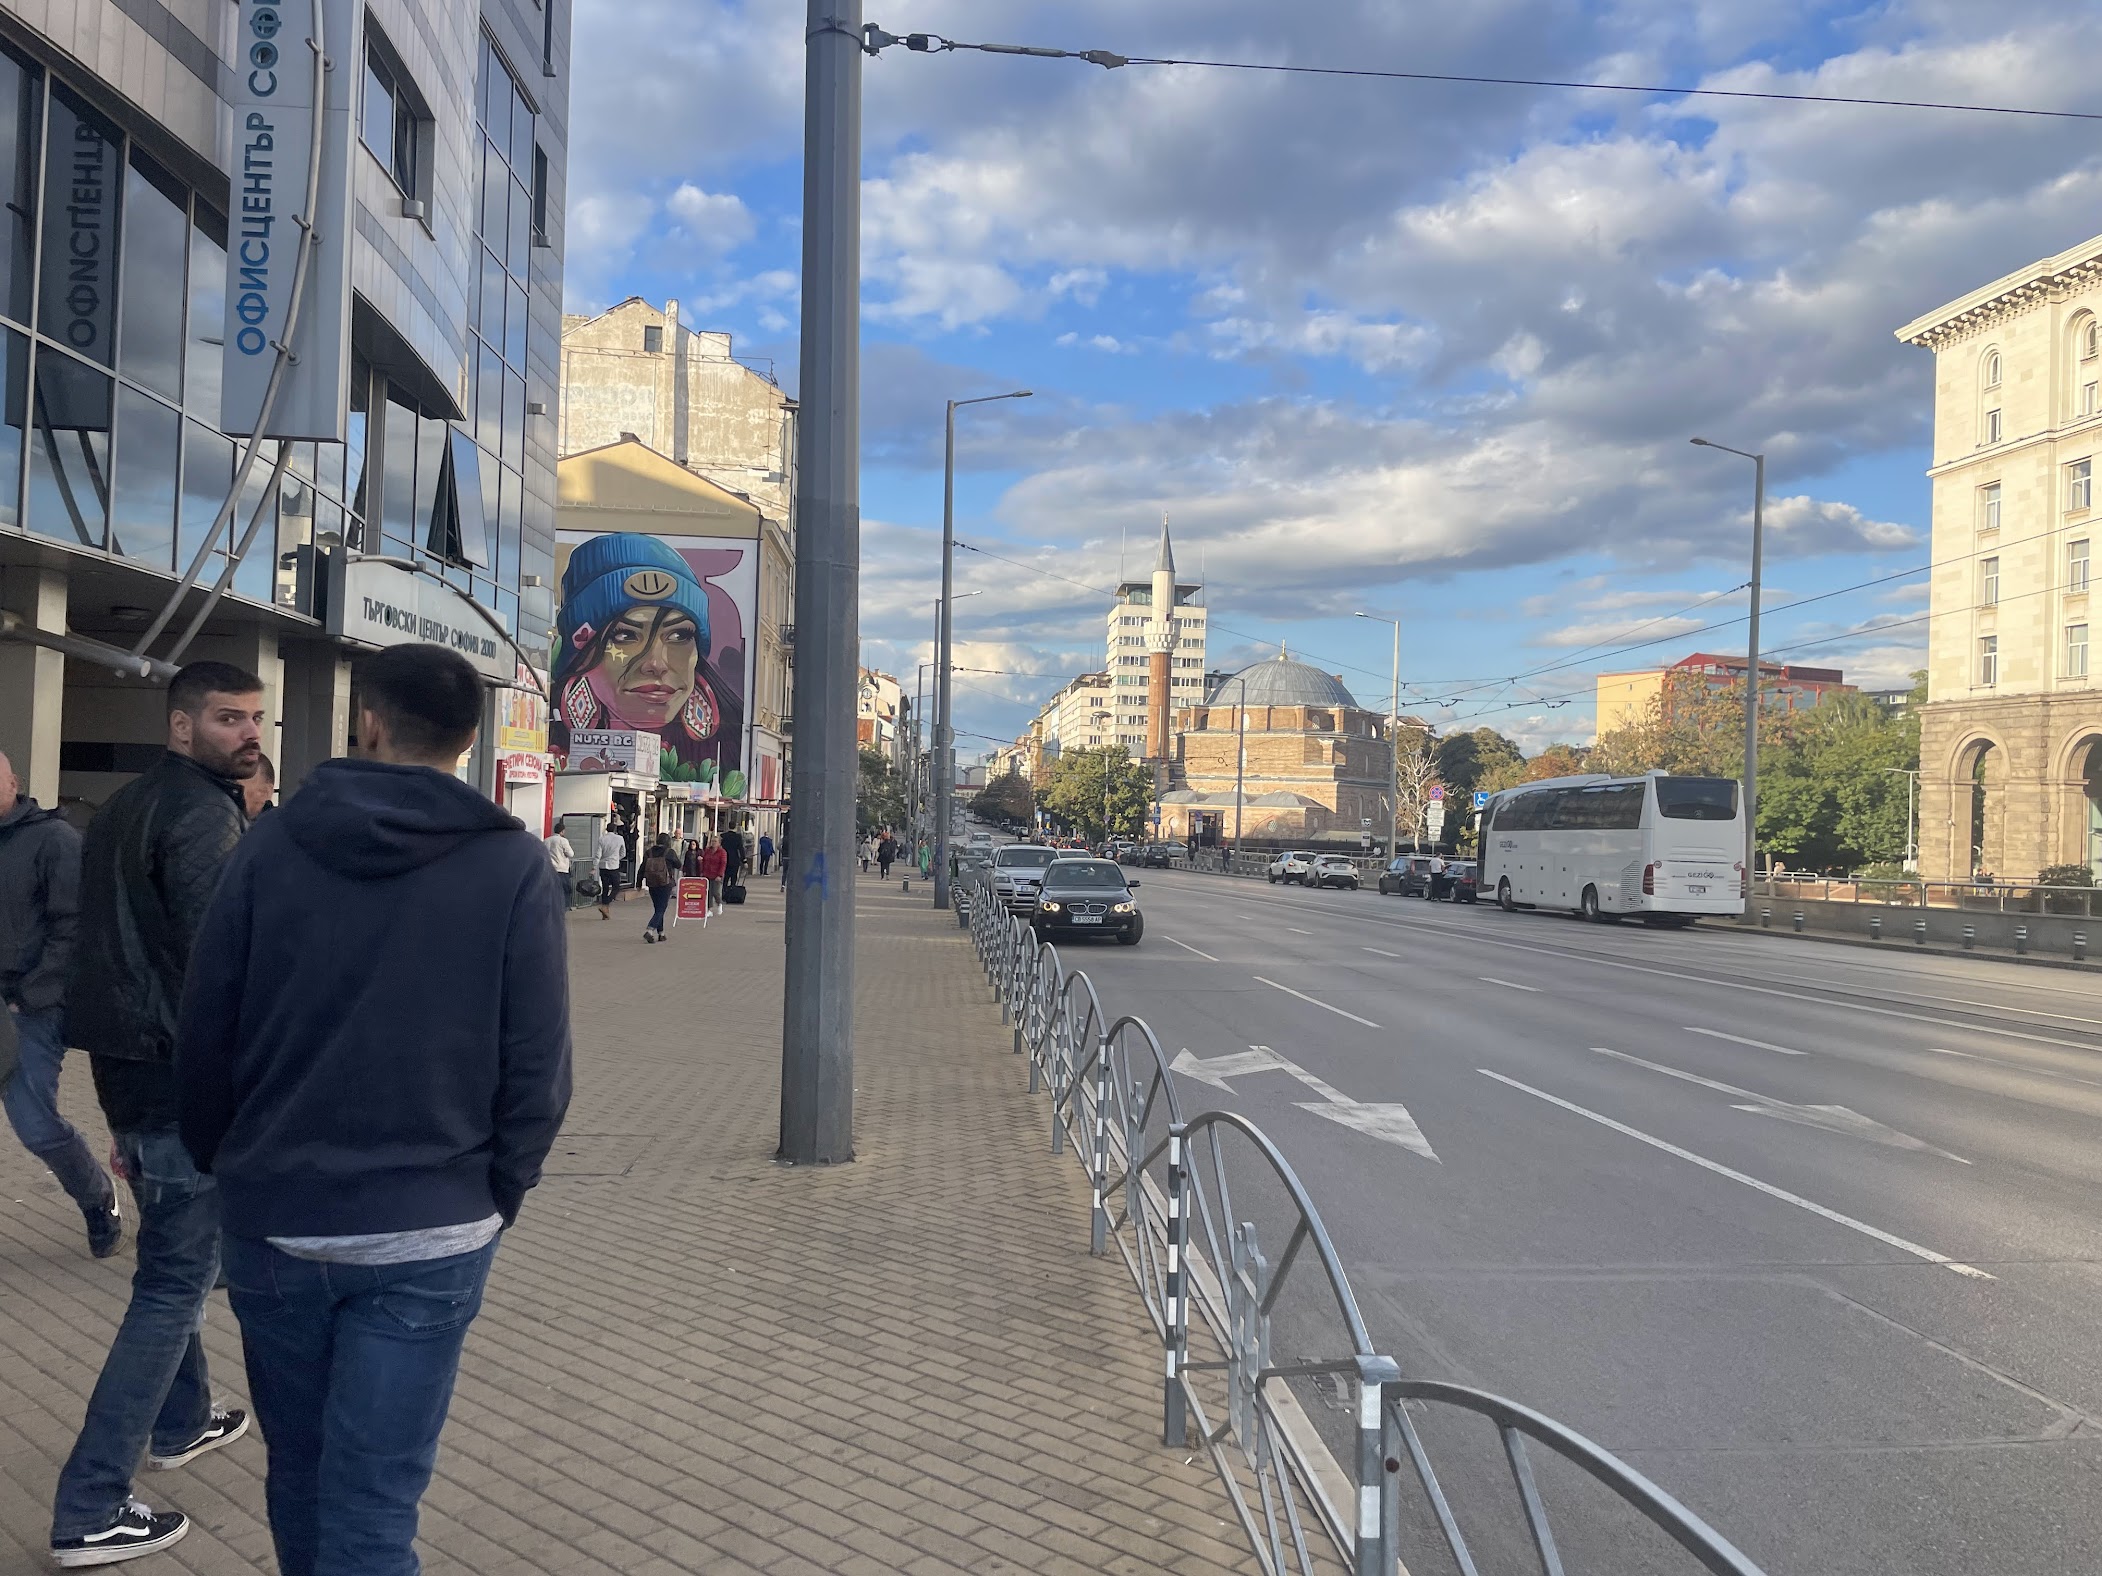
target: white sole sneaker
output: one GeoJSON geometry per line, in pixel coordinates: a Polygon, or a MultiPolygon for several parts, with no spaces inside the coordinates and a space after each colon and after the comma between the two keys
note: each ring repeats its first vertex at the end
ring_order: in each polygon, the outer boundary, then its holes
{"type": "Polygon", "coordinates": [[[235,1411],[216,1415],[206,1433],[185,1450],[173,1455],[147,1455],[146,1464],[150,1470],[171,1470],[182,1466],[202,1455],[239,1439],[247,1432],[250,1420],[246,1412],[235,1411]]]}

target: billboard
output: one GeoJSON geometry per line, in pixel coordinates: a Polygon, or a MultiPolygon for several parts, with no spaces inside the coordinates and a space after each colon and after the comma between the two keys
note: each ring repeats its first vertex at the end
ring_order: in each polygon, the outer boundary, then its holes
{"type": "Polygon", "coordinates": [[[552,667],[551,751],[568,761],[573,732],[623,729],[660,735],[662,780],[711,786],[728,799],[745,798],[748,698],[751,692],[760,544],[756,539],[560,531],[557,538],[559,593],[552,667]]]}

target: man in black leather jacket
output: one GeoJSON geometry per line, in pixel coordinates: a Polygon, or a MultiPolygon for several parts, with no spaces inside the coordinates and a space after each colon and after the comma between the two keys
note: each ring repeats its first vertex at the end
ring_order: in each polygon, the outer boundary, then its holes
{"type": "Polygon", "coordinates": [[[138,1208],[137,1262],[130,1303],[89,1403],[82,1432],[58,1480],[51,1555],[61,1567],[109,1563],[163,1549],[185,1535],[188,1520],[178,1512],[156,1513],[131,1497],[131,1476],[143,1453],[154,1467],[173,1467],[240,1436],[248,1424],[243,1412],[213,1406],[199,1326],[219,1265],[220,1210],[213,1179],[198,1174],[179,1137],[173,1053],[178,1013],[191,950],[223,871],[246,827],[241,783],[258,769],[264,713],[261,679],[230,664],[199,661],[179,671],[168,690],[167,755],[105,804],[86,834],[82,856],[81,911],[66,1001],[68,1041],[89,1052],[96,1091],[138,1208]]]}

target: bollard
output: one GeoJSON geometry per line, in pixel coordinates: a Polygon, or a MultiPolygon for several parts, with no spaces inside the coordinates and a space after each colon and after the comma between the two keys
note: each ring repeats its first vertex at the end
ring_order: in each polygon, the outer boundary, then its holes
{"type": "Polygon", "coordinates": [[[2015,928],[2014,939],[2015,949],[2018,955],[2027,955],[2029,934],[2027,925],[2019,925],[2015,928]]]}
{"type": "Polygon", "coordinates": [[[1805,917],[1802,911],[1797,911],[1793,913],[1792,928],[1797,933],[1803,933],[1805,926],[1805,917]]]}
{"type": "Polygon", "coordinates": [[[1915,921],[1913,926],[1916,945],[1924,947],[1927,937],[1927,927],[1925,919],[1915,921]]]}
{"type": "Polygon", "coordinates": [[[1869,920],[1869,933],[1872,941],[1880,941],[1882,934],[1882,921],[1880,915],[1870,915],[1869,920]]]}
{"type": "Polygon", "coordinates": [[[2087,939],[2085,931],[2075,931],[2072,941],[2072,955],[2075,962],[2083,961],[2087,944],[2087,939]]]}
{"type": "Polygon", "coordinates": [[[1762,908],[1760,915],[1760,923],[1762,928],[1769,928],[1771,920],[1771,912],[1770,908],[1762,908]]]}
{"type": "Polygon", "coordinates": [[[909,878],[901,879],[901,892],[906,895],[910,895],[911,887],[909,878]]]}
{"type": "Polygon", "coordinates": [[[1976,934],[1975,925],[1966,923],[1962,928],[1962,944],[1965,950],[1971,950],[1974,944],[1976,934]]]}

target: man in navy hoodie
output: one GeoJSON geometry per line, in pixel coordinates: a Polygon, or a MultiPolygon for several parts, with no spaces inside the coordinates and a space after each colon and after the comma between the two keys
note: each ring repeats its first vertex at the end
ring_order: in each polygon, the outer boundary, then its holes
{"type": "Polygon", "coordinates": [[[251,1393],[268,1452],[266,1503],[282,1576],[414,1576],[414,1535],[468,1326],[478,1309],[500,1231],[513,1222],[560,1127],[571,1089],[564,900],[540,841],[452,773],[480,721],[483,688],[466,660],[436,645],[402,645],[363,659],[356,670],[359,757],[320,764],[280,810],[255,824],[230,863],[194,950],[176,1038],[181,1135],[199,1169],[217,1178],[229,1299],[242,1328],[251,1393]]]}

